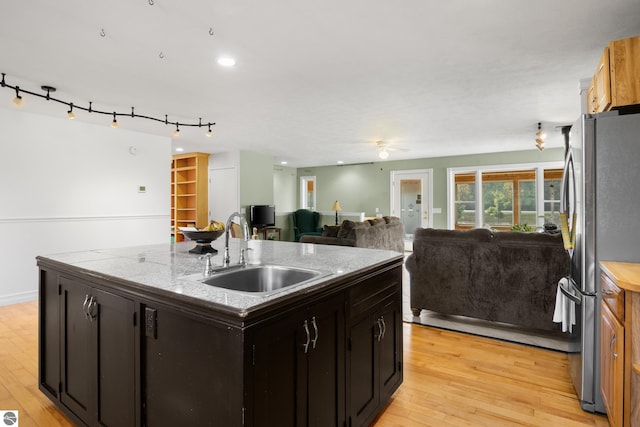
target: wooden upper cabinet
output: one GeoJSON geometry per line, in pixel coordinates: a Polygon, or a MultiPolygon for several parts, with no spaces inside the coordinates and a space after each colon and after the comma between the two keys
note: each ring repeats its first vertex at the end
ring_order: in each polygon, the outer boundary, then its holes
{"type": "Polygon", "coordinates": [[[640,36],[631,38],[611,41],[603,52],[588,90],[587,101],[587,112],[595,113],[632,105],[640,104],[640,36]]]}
{"type": "Polygon", "coordinates": [[[614,41],[609,44],[610,54],[611,84],[611,100],[612,106],[622,106],[640,104],[640,36],[637,37],[614,41]]]}
{"type": "Polygon", "coordinates": [[[604,51],[600,59],[594,78],[594,83],[593,104],[594,112],[606,111],[610,109],[611,103],[611,89],[610,66],[610,50],[608,46],[604,51]]]}

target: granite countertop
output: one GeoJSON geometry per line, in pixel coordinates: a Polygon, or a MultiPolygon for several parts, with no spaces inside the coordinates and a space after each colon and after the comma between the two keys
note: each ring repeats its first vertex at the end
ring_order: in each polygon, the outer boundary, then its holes
{"type": "Polygon", "coordinates": [[[603,261],[600,264],[602,269],[606,272],[606,274],[612,278],[619,287],[627,291],[640,292],[640,263],[621,262],[603,261]]]}
{"type": "MultiPolygon", "coordinates": [[[[94,250],[38,256],[39,261],[49,260],[70,266],[74,271],[107,280],[115,279],[147,292],[157,292],[182,299],[195,299],[200,303],[221,305],[241,314],[258,306],[294,294],[301,294],[335,282],[335,279],[391,261],[400,259],[403,255],[394,251],[263,240],[244,242],[240,239],[230,239],[231,265],[238,263],[241,244],[253,248],[247,252],[249,264],[271,264],[320,270],[326,274],[318,279],[288,287],[271,294],[258,294],[244,293],[211,286],[201,283],[205,262],[200,255],[189,253],[196,243],[191,241],[177,243],[94,250]]],[[[222,256],[224,249],[224,236],[211,244],[219,252],[211,258],[214,268],[222,266],[222,256]]]]}

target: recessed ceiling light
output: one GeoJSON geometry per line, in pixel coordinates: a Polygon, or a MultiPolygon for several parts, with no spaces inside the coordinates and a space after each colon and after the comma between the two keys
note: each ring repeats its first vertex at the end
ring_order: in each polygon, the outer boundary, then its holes
{"type": "Polygon", "coordinates": [[[285,161],[281,161],[281,163],[280,161],[281,165],[285,165],[289,162],[285,161]]]}
{"type": "Polygon", "coordinates": [[[185,150],[181,147],[178,147],[174,150],[177,152],[182,152],[185,150]]]}
{"type": "Polygon", "coordinates": [[[231,67],[235,65],[236,63],[235,59],[230,57],[222,57],[218,58],[217,62],[220,66],[227,67],[231,67]]]}
{"type": "Polygon", "coordinates": [[[336,162],[338,163],[336,164],[344,164],[344,161],[340,160],[336,162]]]}

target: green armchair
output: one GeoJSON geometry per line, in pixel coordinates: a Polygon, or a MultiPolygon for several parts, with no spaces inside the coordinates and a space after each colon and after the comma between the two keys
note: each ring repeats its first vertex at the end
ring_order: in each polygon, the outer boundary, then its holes
{"type": "Polygon", "coordinates": [[[317,212],[305,209],[298,209],[292,213],[293,227],[296,242],[298,242],[303,235],[313,235],[318,236],[322,235],[322,227],[319,227],[320,214],[317,212]]]}

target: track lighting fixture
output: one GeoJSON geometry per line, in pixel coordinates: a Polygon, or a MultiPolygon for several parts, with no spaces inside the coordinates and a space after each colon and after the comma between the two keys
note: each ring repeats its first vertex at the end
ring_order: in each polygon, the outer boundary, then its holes
{"type": "Polygon", "coordinates": [[[538,122],[538,130],[536,133],[536,146],[539,151],[540,151],[544,150],[544,146],[546,137],[546,133],[542,131],[541,124],[541,122],[538,122]]]}
{"type": "Polygon", "coordinates": [[[177,138],[178,137],[180,136],[180,132],[179,125],[180,124],[176,123],[176,128],[174,132],[173,133],[173,137],[177,138]]]}
{"type": "Polygon", "coordinates": [[[22,106],[23,100],[20,94],[20,90],[18,86],[16,86],[15,89],[16,94],[12,102],[18,107],[22,106]]]}
{"type": "Polygon", "coordinates": [[[46,92],[46,95],[22,89],[18,85],[14,86],[7,83],[5,77],[5,73],[1,73],[0,87],[15,90],[15,96],[12,102],[19,107],[24,103],[22,95],[24,93],[68,106],[67,116],[70,120],[75,118],[74,109],[79,109],[91,113],[107,115],[112,115],[113,119],[111,123],[112,128],[118,127],[117,116],[129,116],[133,118],[138,118],[150,120],[162,123],[166,125],[176,125],[176,129],[174,136],[179,135],[179,126],[197,127],[208,126],[207,138],[212,136],[212,127],[217,123],[211,122],[203,123],[201,117],[198,123],[183,123],[173,122],[168,120],[168,115],[163,119],[144,115],[136,114],[133,106],[130,113],[125,113],[105,111],[94,109],[91,100],[88,107],[81,106],[52,97],[51,94],[57,90],[53,87],[44,85],[40,88],[46,92]]]}

